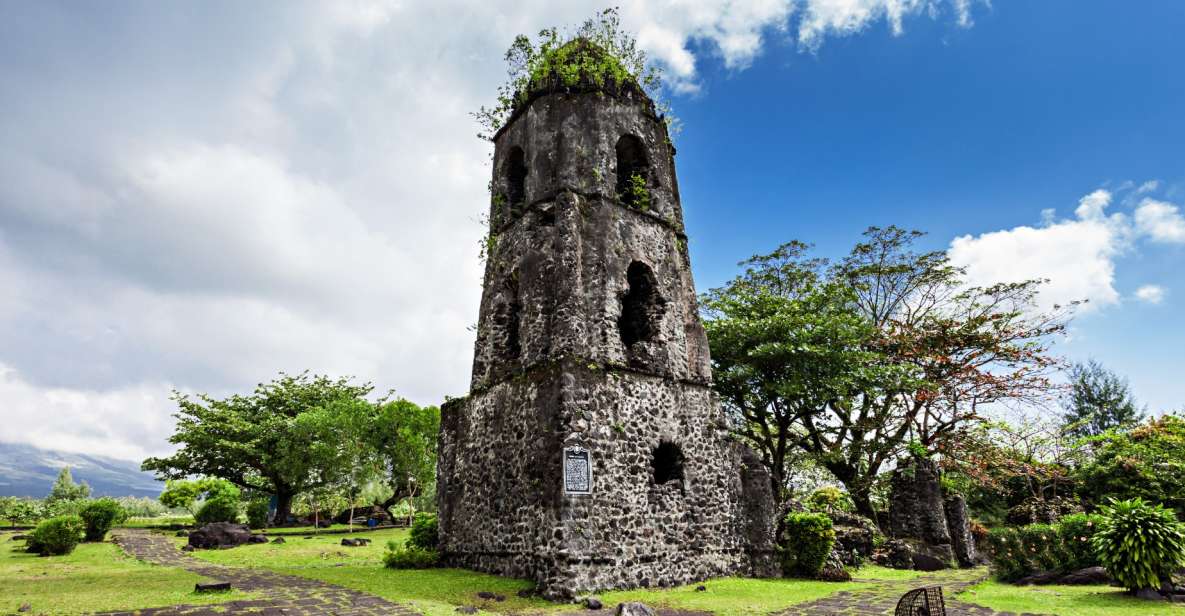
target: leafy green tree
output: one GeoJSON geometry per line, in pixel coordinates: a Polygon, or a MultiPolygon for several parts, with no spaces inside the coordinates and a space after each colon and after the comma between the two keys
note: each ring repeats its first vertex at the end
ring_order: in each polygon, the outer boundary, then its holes
{"type": "Polygon", "coordinates": [[[122,506],[113,498],[105,497],[91,502],[79,512],[79,516],[85,523],[85,540],[89,542],[101,542],[114,525],[120,523],[126,519],[126,513],[122,506]]]}
{"type": "Polygon", "coordinates": [[[769,467],[774,489],[785,495],[786,466],[794,449],[807,454],[845,485],[859,513],[872,516],[871,492],[878,473],[913,441],[930,453],[947,453],[965,431],[979,422],[981,409],[993,405],[1043,401],[1052,390],[1048,376],[1057,361],[1048,353],[1050,338],[1063,332],[1070,308],[1039,311],[1033,305],[1041,280],[979,287],[967,286],[962,270],[950,264],[945,252],[916,252],[912,245],[923,235],[894,227],[874,228],[837,264],[806,256],[809,246],[795,241],[743,263],[747,271],[723,287],[708,292],[703,299],[717,389],[734,418],[737,433],[756,447],[769,467]]]}
{"type": "Polygon", "coordinates": [[[170,479],[166,481],[166,487],[159,497],[159,501],[165,506],[171,509],[186,509],[192,515],[196,515],[197,509],[197,502],[203,491],[202,487],[198,481],[170,479]]]}
{"type": "Polygon", "coordinates": [[[1069,371],[1070,389],[1063,402],[1065,409],[1063,417],[1067,433],[1082,437],[1099,435],[1110,429],[1130,427],[1141,422],[1145,414],[1137,405],[1126,380],[1092,359],[1085,363],[1074,364],[1069,371]]]}
{"type": "Polygon", "coordinates": [[[390,493],[384,500],[377,502],[393,520],[393,507],[405,499],[412,499],[429,492],[434,487],[437,459],[437,443],[440,421],[440,409],[436,406],[419,406],[402,398],[379,404],[376,419],[376,428],[370,432],[371,444],[378,457],[381,473],[390,489],[390,493]]]}
{"type": "Polygon", "coordinates": [[[62,501],[75,501],[87,498],[90,494],[91,490],[89,485],[84,482],[75,484],[69,467],[63,467],[60,472],[53,485],[50,493],[46,500],[50,503],[62,501]]]}
{"type": "Polygon", "coordinates": [[[30,499],[11,496],[6,497],[0,497],[0,518],[9,521],[12,526],[31,523],[39,518],[39,507],[37,502],[30,499]]]}
{"type": "Polygon", "coordinates": [[[336,379],[303,373],[296,376],[283,374],[269,383],[259,385],[250,396],[234,395],[224,399],[217,399],[204,394],[193,397],[175,391],[173,397],[179,407],[176,430],[169,441],[181,447],[173,456],[146,459],[141,467],[147,471],[155,471],[161,479],[181,479],[196,475],[222,478],[246,490],[275,495],[277,500],[276,521],[281,522],[287,519],[295,496],[303,491],[324,486],[328,478],[315,467],[320,460],[312,453],[315,443],[300,439],[293,433],[300,415],[340,401],[362,400],[374,389],[369,383],[355,384],[346,378],[336,379]]]}
{"type": "Polygon", "coordinates": [[[1163,504],[1185,517],[1185,418],[1174,413],[1151,419],[1129,431],[1110,430],[1090,440],[1095,449],[1095,456],[1077,470],[1078,494],[1092,506],[1102,506],[1108,498],[1123,499],[1142,498],[1150,502],[1163,504]]]}

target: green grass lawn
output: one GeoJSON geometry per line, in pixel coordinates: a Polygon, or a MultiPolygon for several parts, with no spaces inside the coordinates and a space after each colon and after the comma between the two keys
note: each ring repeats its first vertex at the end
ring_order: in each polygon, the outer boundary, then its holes
{"type": "Polygon", "coordinates": [[[905,581],[914,579],[924,574],[923,572],[912,570],[902,570],[894,569],[877,565],[866,565],[858,569],[850,571],[854,580],[898,581],[905,581]]]}
{"type": "Polygon", "coordinates": [[[1002,611],[1021,613],[1048,614],[1060,616],[1163,616],[1176,614],[1185,615],[1185,605],[1159,601],[1148,601],[1126,596],[1121,589],[1108,586],[1018,586],[994,581],[986,581],[970,588],[955,597],[960,600],[1002,611]]]}
{"type": "Polygon", "coordinates": [[[110,543],[81,544],[71,555],[44,557],[23,552],[24,541],[10,541],[11,533],[0,533],[0,613],[15,613],[25,602],[31,606],[30,614],[77,614],[96,611],[121,610],[182,604],[208,604],[252,598],[250,594],[237,591],[213,594],[197,594],[193,592],[195,583],[206,580],[200,576],[178,569],[150,565],[128,557],[116,546],[110,543]]]}
{"type": "MultiPolygon", "coordinates": [[[[322,535],[311,538],[287,537],[284,544],[245,545],[231,550],[196,551],[194,556],[219,564],[267,568],[278,572],[312,578],[371,593],[394,601],[411,603],[415,608],[433,616],[453,616],[458,606],[471,605],[496,613],[572,611],[573,605],[555,603],[536,598],[520,598],[516,593],[533,587],[530,582],[457,569],[391,570],[382,566],[382,557],[388,540],[405,541],[408,529],[387,529],[359,535],[372,539],[371,546],[353,548],[340,546],[340,541],[345,535],[322,535]],[[504,601],[482,600],[476,594],[484,591],[504,596],[504,601]]],[[[609,592],[600,595],[607,606],[626,601],[641,601],[650,605],[727,614],[760,614],[823,597],[842,590],[853,590],[869,586],[860,582],[843,584],[798,580],[762,580],[739,578],[725,578],[706,582],[707,592],[696,592],[693,585],[676,588],[609,592]]],[[[876,567],[862,569],[874,576],[899,576],[902,572],[876,567]]],[[[175,538],[180,545],[185,538],[175,538]]]]}
{"type": "Polygon", "coordinates": [[[131,528],[151,528],[166,527],[172,525],[192,525],[194,521],[193,517],[189,515],[182,515],[178,516],[166,515],[168,516],[148,517],[131,517],[119,524],[120,527],[131,528]]]}

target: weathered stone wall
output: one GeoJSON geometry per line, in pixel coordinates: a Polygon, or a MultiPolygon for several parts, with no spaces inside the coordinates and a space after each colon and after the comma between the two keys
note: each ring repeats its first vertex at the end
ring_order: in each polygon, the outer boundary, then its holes
{"type": "Polygon", "coordinates": [[[956,494],[944,499],[944,509],[954,555],[960,567],[971,567],[976,564],[977,556],[974,539],[971,533],[965,498],[956,494]]]}
{"type": "Polygon", "coordinates": [[[914,457],[906,464],[894,470],[890,483],[889,514],[889,534],[896,539],[909,540],[914,550],[915,567],[919,567],[919,554],[928,560],[939,560],[945,566],[949,566],[954,557],[944,506],[937,463],[933,460],[914,457]]]}
{"type": "Polygon", "coordinates": [[[587,590],[680,584],[728,574],[776,575],[773,542],[774,512],[768,477],[755,457],[730,440],[719,405],[709,389],[711,377],[707,340],[698,313],[667,130],[646,99],[583,94],[550,94],[535,99],[496,136],[490,237],[470,396],[442,408],[438,485],[442,553],[449,564],[535,580],[546,596],[565,597],[587,590]],[[569,445],[586,449],[592,462],[592,494],[570,495],[563,490],[563,454],[569,445]],[[635,166],[643,158],[650,202],[643,207],[623,204],[617,194],[618,144],[623,143],[622,167],[635,166]]]}
{"type": "Polygon", "coordinates": [[[609,365],[626,367],[702,384],[710,383],[710,361],[706,336],[696,312],[695,288],[691,278],[685,239],[669,227],[637,211],[626,209],[607,199],[563,192],[553,201],[538,205],[498,236],[487,264],[485,289],[479,317],[472,386],[477,390],[535,364],[567,357],[581,357],[609,365]],[[625,347],[619,332],[628,267],[638,261],[653,271],[663,305],[655,339],[625,347]],[[517,354],[509,350],[506,313],[510,305],[516,306],[517,354]]]}
{"type": "Polygon", "coordinates": [[[443,411],[439,494],[442,549],[449,564],[535,580],[548,595],[562,597],[593,589],[676,585],[734,573],[775,574],[772,539],[773,513],[767,478],[758,468],[742,465],[743,450],[731,441],[709,388],[628,371],[609,371],[573,361],[547,366],[446,407],[443,411]],[[590,451],[593,469],[592,495],[563,495],[560,467],[562,446],[578,445],[590,451]],[[652,457],[660,443],[676,444],[684,454],[683,480],[655,485],[652,457]]]}

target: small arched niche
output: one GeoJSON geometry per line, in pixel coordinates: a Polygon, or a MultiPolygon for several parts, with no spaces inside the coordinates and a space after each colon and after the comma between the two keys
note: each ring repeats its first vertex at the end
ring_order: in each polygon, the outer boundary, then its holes
{"type": "Polygon", "coordinates": [[[647,210],[650,206],[650,170],[645,147],[641,139],[634,135],[626,134],[619,139],[616,145],[616,192],[620,201],[624,204],[633,208],[647,210]]]}
{"type": "Polygon", "coordinates": [[[526,198],[525,189],[525,182],[528,172],[525,159],[525,154],[522,148],[515,146],[510,150],[505,163],[506,191],[507,203],[514,209],[520,208],[524,203],[526,198]]]}
{"type": "Polygon", "coordinates": [[[662,485],[672,482],[682,482],[684,478],[684,456],[680,447],[675,443],[663,441],[652,451],[653,480],[655,485],[662,485]]]}
{"type": "Polygon", "coordinates": [[[520,326],[522,308],[516,279],[513,275],[503,283],[494,301],[493,313],[490,324],[493,342],[495,346],[494,354],[500,361],[517,361],[521,353],[520,326]]]}
{"type": "Polygon", "coordinates": [[[649,266],[639,261],[633,261],[626,271],[627,289],[622,298],[622,310],[618,323],[619,331],[623,344],[627,349],[639,342],[649,342],[656,338],[660,330],[660,323],[663,315],[665,301],[658,292],[658,282],[653,272],[649,266]]]}

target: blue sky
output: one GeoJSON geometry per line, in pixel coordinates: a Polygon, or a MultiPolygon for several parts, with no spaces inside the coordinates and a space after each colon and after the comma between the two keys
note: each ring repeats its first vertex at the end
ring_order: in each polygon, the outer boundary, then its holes
{"type": "MultiPolygon", "coordinates": [[[[882,21],[859,35],[829,41],[814,53],[802,53],[793,42],[771,45],[746,71],[729,71],[717,66],[706,72],[701,95],[676,100],[677,114],[687,126],[678,140],[678,166],[698,286],[706,290],[736,274],[735,262],[794,237],[813,243],[824,256],[843,255],[867,225],[897,225],[929,231],[928,248],[945,249],[953,237],[1042,224],[1042,209],[1055,208],[1060,217],[1071,216],[1081,197],[1101,187],[1122,195],[1124,182],[1160,181],[1156,194],[1179,206],[1185,200],[1185,80],[1178,76],[1185,57],[1185,3],[1142,3],[1139,11],[1116,10],[1115,4],[1084,2],[995,3],[991,10],[975,10],[973,28],[924,19],[910,21],[904,35],[894,37],[882,21]]],[[[1138,397],[1155,409],[1185,408],[1185,388],[1179,376],[1185,365],[1185,299],[1185,243],[1138,243],[1113,260],[1120,303],[1091,310],[1074,321],[1071,339],[1060,347],[1071,359],[1093,357],[1129,377],[1138,397]],[[1166,297],[1156,306],[1131,297],[1145,283],[1163,287],[1166,297]]]]}
{"type": "MultiPolygon", "coordinates": [[[[505,74],[501,56],[515,34],[581,21],[605,6],[594,2],[425,0],[124,2],[93,6],[48,1],[0,3],[0,349],[0,440],[134,459],[168,450],[172,389],[225,395],[246,390],[284,370],[353,375],[425,404],[467,389],[482,268],[478,256],[489,176],[489,144],[478,140],[470,112],[491,101],[505,74]]],[[[1060,349],[1072,358],[1094,357],[1130,378],[1136,395],[1155,410],[1183,407],[1185,248],[1185,81],[1178,75],[1185,52],[1185,5],[1178,2],[1115,3],[948,0],[642,0],[621,3],[622,20],[671,78],[675,111],[683,122],[677,164],[698,288],[705,291],[737,273],[736,262],[793,238],[815,243],[821,255],[840,256],[868,225],[894,224],[928,230],[927,248],[947,249],[977,283],[1038,276],[1052,279],[1043,303],[1091,299],[1060,349]]]]}

